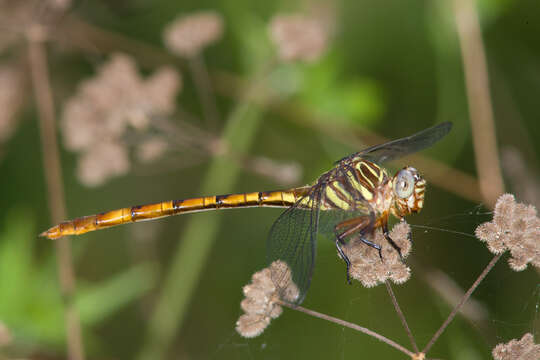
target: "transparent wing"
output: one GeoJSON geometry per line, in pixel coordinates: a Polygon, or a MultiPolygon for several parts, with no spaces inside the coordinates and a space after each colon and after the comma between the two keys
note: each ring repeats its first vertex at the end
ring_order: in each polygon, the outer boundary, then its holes
{"type": "MultiPolygon", "coordinates": [[[[335,241],[336,237],[335,229],[336,225],[351,219],[355,218],[368,216],[369,217],[373,217],[373,222],[375,219],[375,213],[364,208],[353,210],[348,210],[336,209],[320,211],[319,217],[318,228],[318,234],[323,236],[331,241],[335,241]]],[[[371,231],[367,229],[365,231],[369,233],[371,231]]]]}
{"type": "Polygon", "coordinates": [[[324,198],[326,182],[322,182],[315,185],[310,192],[293,206],[284,211],[275,222],[270,231],[267,243],[268,255],[268,263],[271,269],[272,279],[279,292],[282,299],[291,302],[299,304],[303,301],[309,288],[315,264],[316,242],[318,233],[333,241],[335,237],[335,226],[344,221],[361,216],[374,216],[374,212],[367,201],[358,201],[357,205],[346,210],[340,209],[321,209],[321,205],[325,202],[324,198]]]}
{"type": "Polygon", "coordinates": [[[312,191],[293,206],[284,211],[275,222],[270,231],[267,243],[268,255],[268,262],[272,271],[272,279],[278,290],[282,299],[291,302],[299,304],[303,301],[310,285],[315,262],[316,240],[320,203],[321,187],[314,186],[312,191]],[[276,266],[276,261],[282,261],[281,266],[276,266]]]}
{"type": "Polygon", "coordinates": [[[379,164],[391,160],[416,152],[429,147],[444,137],[452,129],[452,123],[448,122],[444,122],[407,137],[399,139],[382,144],[376,145],[351,155],[342,160],[348,159],[362,158],[379,164]]]}

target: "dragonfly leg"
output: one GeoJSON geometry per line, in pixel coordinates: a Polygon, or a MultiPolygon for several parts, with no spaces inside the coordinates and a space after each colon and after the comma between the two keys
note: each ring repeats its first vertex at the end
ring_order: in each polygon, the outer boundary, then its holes
{"type": "Polygon", "coordinates": [[[378,250],[381,261],[383,260],[382,255],[382,250],[381,246],[372,242],[368,240],[362,235],[361,235],[359,239],[365,244],[377,250],[378,250]]]}
{"type": "Polygon", "coordinates": [[[384,236],[386,239],[390,244],[398,253],[400,257],[401,261],[403,261],[402,252],[401,254],[401,249],[393,240],[390,236],[389,233],[388,226],[387,222],[385,222],[382,227],[384,236]]]}
{"type": "Polygon", "coordinates": [[[346,254],[343,251],[342,246],[341,248],[342,243],[342,239],[341,241],[338,236],[335,242],[338,252],[346,264],[346,275],[347,281],[349,285],[353,283],[352,282],[350,278],[350,261],[346,254]]]}
{"type": "Polygon", "coordinates": [[[346,264],[346,270],[347,282],[351,285],[350,272],[350,266],[351,264],[349,259],[342,249],[342,245],[345,245],[345,238],[350,235],[356,232],[360,231],[364,231],[371,222],[369,217],[359,217],[357,218],[351,219],[343,222],[336,225],[334,229],[336,237],[336,241],[335,242],[338,252],[346,264]],[[343,229],[345,229],[342,233],[338,232],[343,229]]]}

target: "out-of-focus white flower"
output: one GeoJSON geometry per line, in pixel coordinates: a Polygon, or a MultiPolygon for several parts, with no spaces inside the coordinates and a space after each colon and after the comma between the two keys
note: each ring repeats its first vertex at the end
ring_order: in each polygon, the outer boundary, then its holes
{"type": "Polygon", "coordinates": [[[271,38],[278,50],[279,59],[285,61],[301,61],[312,62],[318,60],[327,48],[329,35],[327,27],[325,23],[317,18],[297,14],[292,15],[277,15],[273,17],[269,25],[269,33],[271,38]]]}
{"type": "Polygon", "coordinates": [[[171,51],[179,56],[188,57],[192,57],[200,53],[204,48],[220,39],[223,32],[223,19],[217,12],[211,11],[204,11],[180,16],[165,28],[163,35],[165,45],[171,51]]]}

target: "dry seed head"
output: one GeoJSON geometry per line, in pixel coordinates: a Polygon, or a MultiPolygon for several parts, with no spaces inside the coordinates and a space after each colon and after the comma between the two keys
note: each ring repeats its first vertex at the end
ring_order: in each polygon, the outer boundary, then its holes
{"type": "Polygon", "coordinates": [[[108,178],[125,174],[129,171],[130,165],[126,147],[119,143],[111,142],[107,142],[87,150],[80,155],[77,170],[77,174],[80,181],[87,186],[97,186],[103,184],[108,178]]]}
{"type": "Polygon", "coordinates": [[[540,359],[540,345],[534,343],[534,339],[532,334],[527,333],[519,340],[513,339],[507,343],[503,343],[499,344],[493,349],[492,353],[494,360],[527,360],[540,359]]]}
{"type": "Polygon", "coordinates": [[[510,194],[503,194],[498,200],[495,206],[493,220],[482,224],[478,226],[475,232],[477,238],[486,243],[490,251],[495,254],[499,254],[505,251],[510,250],[511,256],[508,261],[511,268],[516,271],[521,271],[525,269],[529,263],[536,267],[540,265],[540,220],[537,216],[536,209],[531,205],[527,205],[516,202],[514,196],[510,194]]]}
{"type": "Polygon", "coordinates": [[[155,136],[144,141],[139,145],[137,147],[136,151],[136,155],[139,161],[143,163],[149,163],[154,161],[159,158],[168,150],[169,146],[168,142],[162,137],[155,136]]]}
{"type": "MultiPolygon", "coordinates": [[[[160,68],[151,76],[145,80],[139,74],[134,60],[125,54],[113,54],[110,60],[101,66],[94,77],[81,82],[74,96],[67,100],[63,110],[61,125],[65,146],[70,150],[81,153],[79,160],[79,178],[81,182],[90,186],[100,185],[109,178],[126,173],[129,166],[128,149],[120,150],[122,138],[129,127],[141,131],[147,129],[151,124],[152,116],[169,116],[174,110],[176,96],[181,86],[181,76],[170,67],[160,68]],[[112,166],[106,156],[99,147],[113,148],[112,166]],[[100,166],[98,158],[105,159],[100,166]]],[[[157,155],[155,150],[152,155],[157,155]]]]}
{"type": "MultiPolygon", "coordinates": [[[[375,231],[374,236],[369,240],[382,247],[382,254],[383,260],[381,261],[378,250],[375,249],[363,243],[360,239],[356,238],[351,239],[342,249],[351,262],[350,273],[351,277],[359,281],[366,287],[373,287],[390,279],[395,283],[400,284],[406,281],[410,278],[410,269],[401,260],[398,253],[387,241],[381,231],[375,231]]],[[[411,250],[411,244],[408,238],[410,231],[410,227],[404,220],[394,226],[389,235],[400,248],[403,256],[405,259],[411,250]]]]}
{"type": "Polygon", "coordinates": [[[270,37],[277,48],[280,60],[285,61],[301,61],[312,62],[318,60],[326,49],[329,36],[327,27],[325,23],[317,18],[298,14],[293,15],[277,15],[273,17],[269,25],[269,31],[270,37]]]}
{"type": "Polygon", "coordinates": [[[264,330],[269,324],[271,320],[269,316],[264,316],[257,314],[247,313],[242,315],[241,315],[236,324],[236,329],[239,334],[244,337],[249,338],[255,337],[261,334],[264,330]]]}
{"type": "Polygon", "coordinates": [[[291,271],[284,262],[278,260],[273,262],[270,266],[254,274],[252,277],[251,283],[243,287],[243,291],[245,298],[241,303],[241,307],[245,314],[241,315],[236,324],[236,330],[241,336],[248,337],[255,337],[262,333],[269,324],[271,319],[276,318],[282,313],[282,308],[279,304],[280,296],[283,296],[283,291],[279,291],[275,285],[273,279],[273,275],[279,275],[286,278],[288,275],[291,285],[284,292],[292,299],[296,299],[299,294],[297,287],[292,282],[290,278],[291,271]]]}
{"type": "Polygon", "coordinates": [[[223,19],[217,12],[211,11],[204,11],[178,17],[164,29],[163,35],[165,46],[172,52],[180,56],[187,57],[193,57],[199,54],[204,48],[220,39],[223,32],[223,19]]]}

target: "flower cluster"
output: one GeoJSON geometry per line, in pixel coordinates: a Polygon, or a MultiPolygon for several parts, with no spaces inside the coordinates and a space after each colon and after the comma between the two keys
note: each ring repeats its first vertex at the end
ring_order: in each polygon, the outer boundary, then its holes
{"type": "Polygon", "coordinates": [[[269,30],[270,38],[277,47],[280,60],[285,61],[299,61],[311,62],[315,61],[321,57],[322,53],[326,50],[329,36],[326,24],[318,18],[294,14],[296,15],[276,15],[271,21],[269,25],[269,30]]]}
{"type": "Polygon", "coordinates": [[[540,267],[540,220],[537,216],[536,210],[534,206],[517,203],[513,195],[509,194],[505,194],[499,197],[495,206],[493,220],[482,224],[478,226],[475,233],[477,238],[487,243],[488,249],[495,254],[499,254],[507,250],[512,254],[508,261],[511,268],[516,271],[524,270],[529,262],[536,267],[540,267]]]}
{"type": "Polygon", "coordinates": [[[204,48],[220,39],[223,32],[223,19],[218,13],[211,11],[205,11],[179,17],[164,29],[164,42],[167,48],[174,53],[180,56],[187,57],[192,57],[198,55],[204,48]]]}
{"type": "MultiPolygon", "coordinates": [[[[368,240],[382,247],[382,261],[377,250],[365,244],[358,238],[351,239],[343,248],[345,254],[349,259],[351,263],[350,270],[350,276],[359,281],[366,287],[373,287],[389,279],[396,283],[400,284],[408,280],[410,276],[410,268],[405,265],[401,260],[398,253],[389,243],[385,238],[381,231],[375,231],[374,236],[368,240]]],[[[398,245],[404,258],[411,252],[411,244],[409,240],[410,227],[404,220],[394,226],[390,232],[390,236],[394,242],[398,245]]]]}
{"type": "Polygon", "coordinates": [[[95,77],[82,82],[74,96],[68,100],[63,110],[61,124],[65,146],[69,149],[80,153],[78,165],[78,176],[81,182],[89,186],[98,186],[109,178],[127,173],[130,164],[127,147],[121,139],[129,127],[143,131],[148,127],[153,116],[167,116],[175,110],[175,99],[181,85],[180,75],[172,68],[166,67],[159,69],[146,80],[142,79],[132,58],[122,54],[114,54],[110,60],[101,67],[95,77]]]}
{"type": "Polygon", "coordinates": [[[540,345],[534,343],[533,335],[527,332],[519,341],[514,339],[507,343],[503,343],[499,344],[493,349],[492,354],[495,360],[511,360],[540,359],[540,345]]]}
{"type": "Polygon", "coordinates": [[[241,315],[236,324],[236,329],[239,334],[248,338],[255,337],[261,334],[269,324],[271,320],[280,316],[282,312],[282,308],[279,304],[280,299],[290,302],[294,302],[299,296],[299,290],[292,280],[291,272],[287,264],[279,260],[273,262],[270,266],[254,274],[250,284],[244,286],[243,291],[245,298],[241,303],[241,307],[245,314],[241,315]],[[275,279],[279,279],[279,283],[287,286],[276,286],[275,279]]]}

